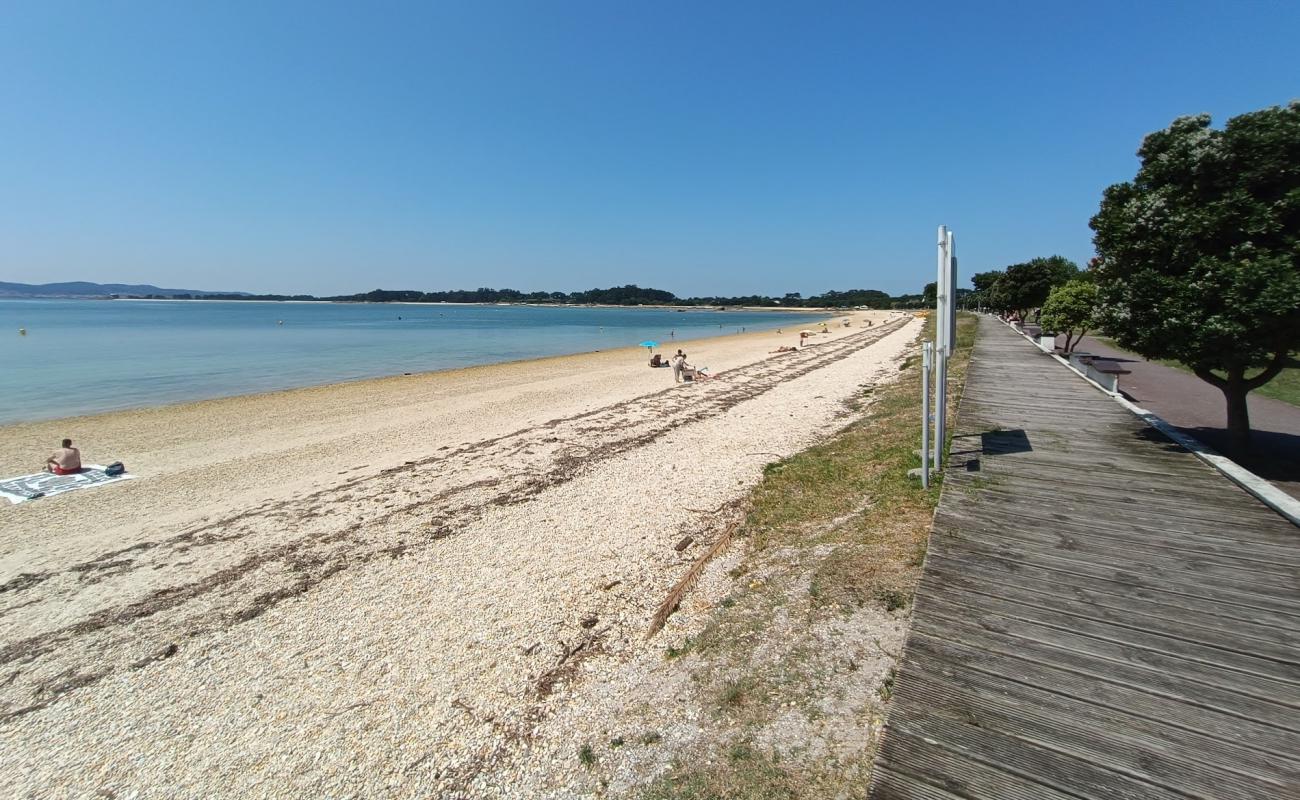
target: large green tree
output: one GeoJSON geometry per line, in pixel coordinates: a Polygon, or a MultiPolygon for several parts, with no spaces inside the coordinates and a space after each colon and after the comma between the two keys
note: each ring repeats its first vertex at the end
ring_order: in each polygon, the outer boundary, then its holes
{"type": "Polygon", "coordinates": [[[994,283],[990,291],[989,301],[997,310],[1009,312],[1022,321],[1031,310],[1042,307],[1053,287],[1064,284],[1079,274],[1077,264],[1061,256],[1055,255],[1045,258],[1035,258],[1028,262],[1007,267],[994,283]]]}
{"type": "Polygon", "coordinates": [[[1211,129],[1209,115],[1178,118],[1169,128],[1147,135],[1139,151],[1141,165],[1133,181],[1109,187],[1091,224],[1100,260],[1095,271],[1102,304],[1102,324],[1122,345],[1148,357],[1180,360],[1225,394],[1231,447],[1244,450],[1250,441],[1246,394],[1275,377],[1300,343],[1300,102],[1283,107],[1273,107],[1231,118],[1222,130],[1211,129]]]}

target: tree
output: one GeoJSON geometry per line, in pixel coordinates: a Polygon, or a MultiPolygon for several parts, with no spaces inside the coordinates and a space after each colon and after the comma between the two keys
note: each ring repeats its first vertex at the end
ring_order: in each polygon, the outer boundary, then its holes
{"type": "Polygon", "coordinates": [[[1035,258],[1028,263],[1047,275],[1048,283],[1053,287],[1062,285],[1077,278],[1080,274],[1079,267],[1072,261],[1060,255],[1055,255],[1044,258],[1035,258]]]}
{"type": "MultiPolygon", "coordinates": [[[[974,288],[970,301],[981,306],[992,306],[991,299],[992,289],[997,279],[1003,275],[1002,271],[988,271],[972,275],[970,280],[974,288]]],[[[995,312],[1002,310],[994,308],[995,312]]]]}
{"type": "Polygon", "coordinates": [[[1098,300],[1098,291],[1096,286],[1088,280],[1076,279],[1052,289],[1041,310],[1040,321],[1043,329],[1066,334],[1065,352],[1070,353],[1087,332],[1096,326],[1096,311],[1098,300]]]}
{"type": "Polygon", "coordinates": [[[1300,102],[1284,107],[1273,107],[1231,118],[1222,130],[1211,129],[1209,115],[1178,118],[1169,128],[1147,135],[1138,153],[1142,163],[1134,180],[1106,188],[1098,214],[1090,221],[1100,262],[1095,269],[1101,300],[1101,322],[1120,344],[1149,358],[1178,359],[1225,395],[1230,446],[1239,451],[1249,447],[1248,393],[1274,378],[1300,343],[1300,102]]]}
{"type": "Polygon", "coordinates": [[[937,282],[929,282],[923,287],[922,298],[926,307],[934,307],[937,303],[937,282]]]}
{"type": "Polygon", "coordinates": [[[1024,320],[1031,310],[1042,307],[1053,287],[1066,283],[1079,275],[1079,268],[1070,260],[1058,255],[1036,258],[1028,262],[1009,266],[1001,273],[981,273],[976,276],[984,282],[990,281],[990,274],[995,276],[983,299],[996,311],[1010,313],[1016,318],[1024,320]]]}

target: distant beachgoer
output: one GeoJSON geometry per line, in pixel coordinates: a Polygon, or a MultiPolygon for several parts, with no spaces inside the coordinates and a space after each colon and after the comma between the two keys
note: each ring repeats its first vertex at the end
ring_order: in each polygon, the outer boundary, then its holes
{"type": "Polygon", "coordinates": [[[72,446],[72,439],[62,439],[61,448],[53,453],[47,460],[45,471],[58,475],[74,474],[81,471],[82,467],[79,449],[72,446]]]}
{"type": "Polygon", "coordinates": [[[682,380],[682,375],[686,362],[686,357],[683,351],[679,349],[672,359],[672,367],[675,383],[680,383],[682,380]]]}

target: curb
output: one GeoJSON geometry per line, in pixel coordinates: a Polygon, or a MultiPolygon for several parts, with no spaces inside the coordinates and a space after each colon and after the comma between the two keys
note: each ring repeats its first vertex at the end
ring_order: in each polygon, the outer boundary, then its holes
{"type": "Polygon", "coordinates": [[[1159,416],[1133,403],[1117,392],[1111,392],[1074,367],[1069,361],[1044,348],[1028,336],[1000,318],[994,317],[1037,349],[1047,354],[1097,390],[1113,399],[1120,405],[1182,447],[1195,455],[1295,525],[1300,527],[1300,500],[1290,496],[1259,476],[1253,473],[1196,439],[1180,431],[1159,416]]]}

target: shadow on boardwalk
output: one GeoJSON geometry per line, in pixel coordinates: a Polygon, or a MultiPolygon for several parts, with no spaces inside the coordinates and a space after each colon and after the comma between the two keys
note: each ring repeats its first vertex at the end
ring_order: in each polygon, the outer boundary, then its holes
{"type": "Polygon", "coordinates": [[[910,634],[882,747],[873,772],[872,798],[1265,798],[1300,797],[1300,530],[996,322],[981,320],[910,634]]]}

